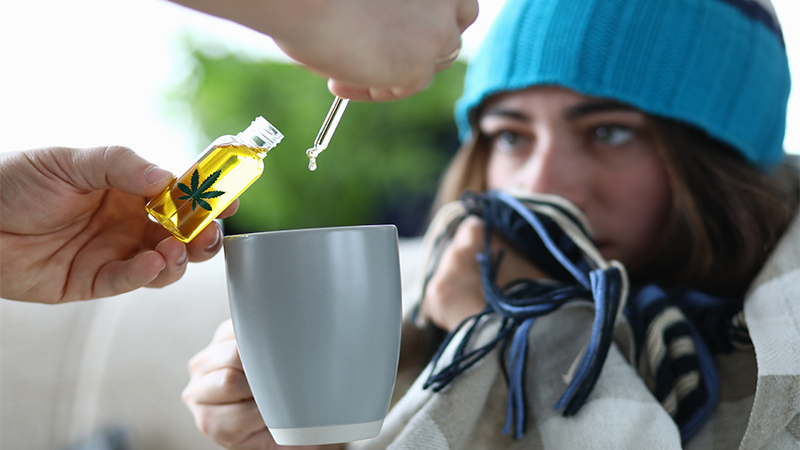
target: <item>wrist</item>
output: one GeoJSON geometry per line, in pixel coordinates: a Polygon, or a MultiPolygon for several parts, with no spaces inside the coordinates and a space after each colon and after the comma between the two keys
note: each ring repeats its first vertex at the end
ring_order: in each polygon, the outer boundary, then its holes
{"type": "Polygon", "coordinates": [[[223,2],[216,0],[171,0],[172,2],[195,10],[238,23],[259,32],[270,36],[276,40],[290,40],[319,26],[327,13],[331,0],[230,0],[223,2]]]}

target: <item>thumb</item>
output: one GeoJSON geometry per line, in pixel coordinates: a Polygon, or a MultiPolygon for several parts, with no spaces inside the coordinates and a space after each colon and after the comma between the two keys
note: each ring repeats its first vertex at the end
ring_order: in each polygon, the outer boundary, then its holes
{"type": "Polygon", "coordinates": [[[114,146],[85,149],[75,149],[73,155],[66,155],[71,160],[62,166],[75,187],[82,190],[91,191],[115,188],[132,195],[143,196],[153,196],[162,191],[173,179],[172,173],[151,163],[127,147],[114,146]]]}

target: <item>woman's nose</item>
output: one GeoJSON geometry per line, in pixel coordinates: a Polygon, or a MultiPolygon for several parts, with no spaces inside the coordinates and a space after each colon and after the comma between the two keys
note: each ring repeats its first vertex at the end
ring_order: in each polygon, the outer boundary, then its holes
{"type": "Polygon", "coordinates": [[[577,205],[584,200],[586,183],[588,175],[578,152],[571,148],[569,140],[554,138],[539,141],[530,156],[516,174],[516,179],[513,184],[527,191],[538,193],[557,195],[566,198],[577,205]]]}

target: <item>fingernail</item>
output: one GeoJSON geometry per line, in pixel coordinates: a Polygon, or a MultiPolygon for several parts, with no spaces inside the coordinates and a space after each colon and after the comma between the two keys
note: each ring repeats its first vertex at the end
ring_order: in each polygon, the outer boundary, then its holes
{"type": "Polygon", "coordinates": [[[143,177],[146,182],[151,185],[157,184],[173,176],[172,173],[155,165],[153,165],[144,173],[143,177]]]}
{"type": "Polygon", "coordinates": [[[456,49],[444,56],[436,59],[435,62],[436,65],[448,64],[448,65],[455,61],[458,57],[462,49],[461,43],[460,42],[456,49]]]}
{"type": "Polygon", "coordinates": [[[178,260],[176,262],[177,265],[182,265],[186,263],[188,259],[188,253],[186,248],[184,247],[183,253],[182,254],[178,260]]]}
{"type": "Polygon", "coordinates": [[[222,236],[221,230],[218,227],[216,230],[215,238],[211,245],[210,245],[204,250],[208,251],[212,251],[216,249],[216,248],[219,244],[221,240],[222,236]]]}

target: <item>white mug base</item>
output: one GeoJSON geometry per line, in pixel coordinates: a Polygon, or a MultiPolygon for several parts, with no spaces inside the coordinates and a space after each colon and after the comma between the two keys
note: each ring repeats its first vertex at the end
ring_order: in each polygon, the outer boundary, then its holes
{"type": "Polygon", "coordinates": [[[269,428],[273,438],[278,445],[315,445],[341,443],[354,441],[371,438],[378,435],[382,426],[383,420],[379,420],[373,422],[354,424],[313,427],[297,428],[269,428]]]}

